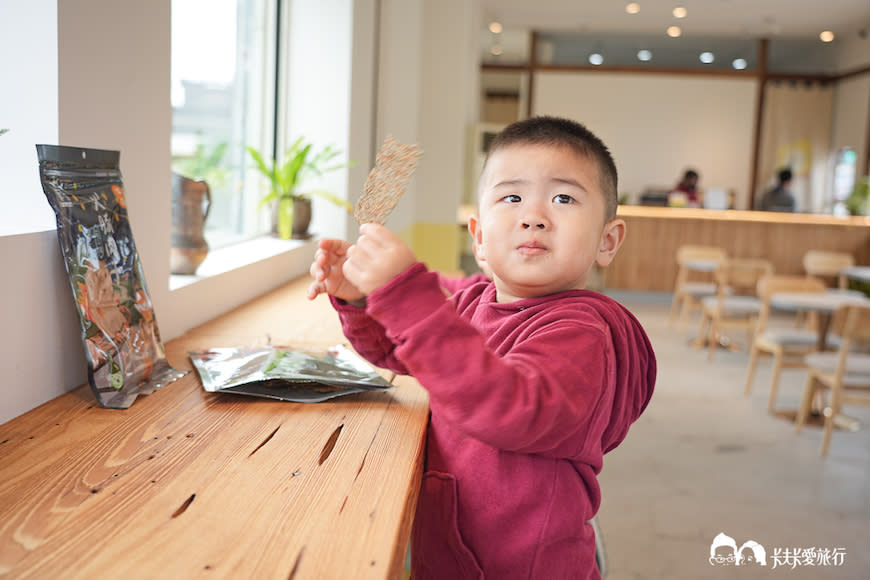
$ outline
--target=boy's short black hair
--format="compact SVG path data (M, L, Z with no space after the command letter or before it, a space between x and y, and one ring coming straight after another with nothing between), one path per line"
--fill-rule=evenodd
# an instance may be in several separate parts
M587 157L597 164L600 176L600 186L605 199L606 221L610 221L616 217L618 201L617 189L618 181L617 170L612 155L603 141L581 124L569 119L550 116L538 116L515 122L503 129L490 143L484 167L492 154L500 149L519 144L532 144L568 147L578 154Z
M792 180L793 175L791 169L786 167L780 170L778 174L778 177L780 184L787 182Z

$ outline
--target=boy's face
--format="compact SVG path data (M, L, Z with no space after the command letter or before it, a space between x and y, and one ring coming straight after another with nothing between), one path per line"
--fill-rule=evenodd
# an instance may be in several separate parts
M480 183L479 215L470 217L469 226L480 261L484 261L492 272L500 302L547 295L564 290L584 288L594 263L604 266L610 263L624 237L625 225L621 219L605 223L605 199L600 187L599 171L595 162L565 147L523 144L510 146L496 151L490 157Z

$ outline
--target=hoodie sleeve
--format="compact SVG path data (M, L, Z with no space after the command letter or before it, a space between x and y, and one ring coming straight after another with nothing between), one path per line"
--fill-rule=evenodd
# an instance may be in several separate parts
M330 295L330 300L339 317L344 334L358 354L371 363L379 367L388 369L399 374L409 374L408 370L394 355L395 346L387 336L384 327L366 313L365 309L354 306Z
M435 278L419 264L368 297L367 313L378 323L393 346L392 354L429 392L432 411L470 435L496 447L512 451L575 458L586 453L588 448L615 447L645 403L637 402L651 393L651 385L641 387L649 378L640 370L649 360L630 361L631 351L614 344L614 340L636 341L643 330L626 322L624 312L607 304L606 316L599 315L597 306L578 313L576 308L547 308L504 353L490 347L487 338L457 314L455 306L444 298ZM608 317L626 328L615 333L610 331ZM617 394L617 389L633 389L632 394Z

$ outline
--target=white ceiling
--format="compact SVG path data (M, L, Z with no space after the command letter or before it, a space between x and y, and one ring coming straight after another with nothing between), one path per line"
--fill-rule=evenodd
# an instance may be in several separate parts
M664 35L667 27L676 24L682 28L684 37L701 36L746 37L754 38L769 37L817 37L822 30L828 29L839 35L858 34L861 29L870 34L870 0L637 0L641 11L635 15L626 14L625 7L631 0L481 0L484 21L499 20L507 30L515 29L547 31L612 32ZM675 19L671 11L678 4L688 9L687 18Z

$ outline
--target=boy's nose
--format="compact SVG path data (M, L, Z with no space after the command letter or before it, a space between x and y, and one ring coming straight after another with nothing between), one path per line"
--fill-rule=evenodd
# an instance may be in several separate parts
M541 220L523 220L522 227L524 229L530 229L534 228L539 229L545 229L546 227L545 223Z

